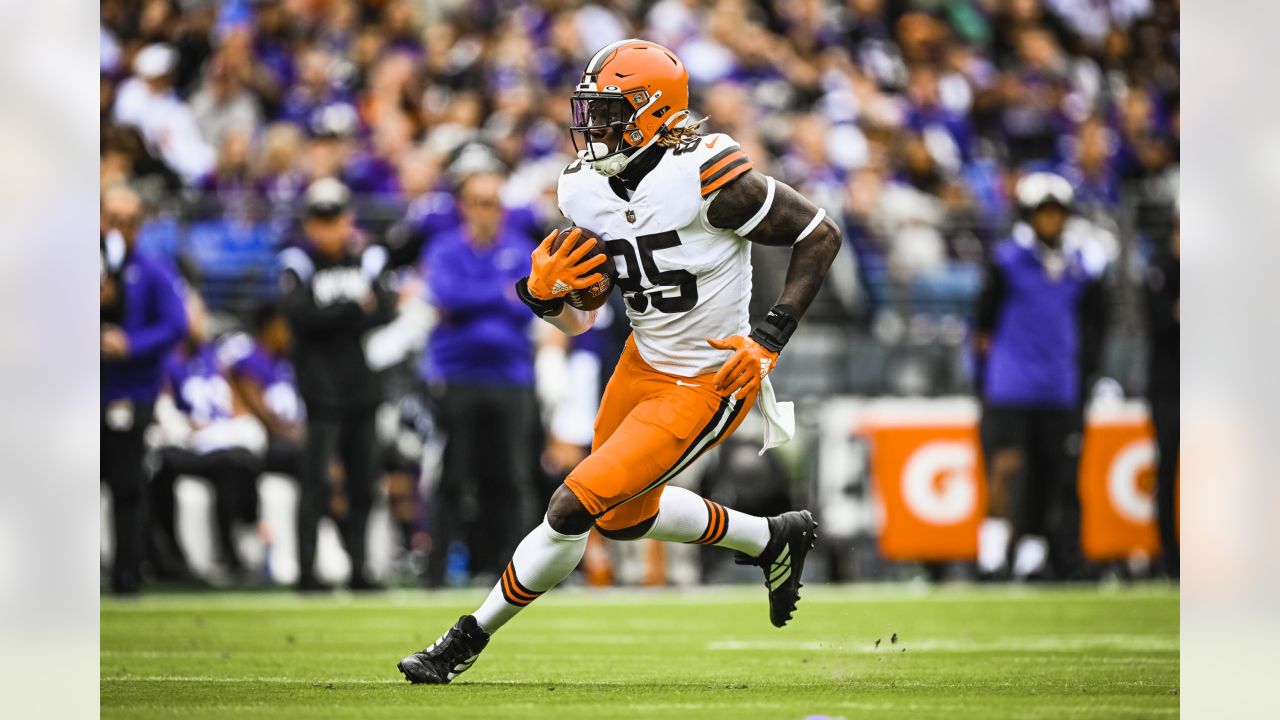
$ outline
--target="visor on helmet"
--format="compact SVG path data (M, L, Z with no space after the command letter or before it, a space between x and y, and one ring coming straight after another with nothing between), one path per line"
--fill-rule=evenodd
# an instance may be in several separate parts
M634 123L635 109L620 95L614 94L577 92L571 97L572 123L570 130L575 150L589 161L597 161L631 149L635 143L628 144L627 137L640 134Z

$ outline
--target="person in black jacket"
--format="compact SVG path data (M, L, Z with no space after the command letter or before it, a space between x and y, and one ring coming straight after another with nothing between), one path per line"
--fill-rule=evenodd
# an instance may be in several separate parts
M1149 266L1146 279L1151 347L1148 394L1158 453L1156 485L1157 518L1161 545L1161 567L1170 578L1178 579L1180 563L1177 515L1175 509L1180 441L1179 387L1180 369L1179 345L1180 341L1180 228L1175 223L1168 247L1157 251Z
M303 228L306 246L282 251L282 305L294 337L293 358L299 393L306 408L306 436L301 469L298 532L300 572L299 589L307 592L327 589L313 574L318 522L325 512L329 488L331 453L336 451L343 470L348 512L342 530L352 566L350 587L355 590L377 588L365 574L365 537L376 467L375 410L384 397L381 381L366 361L363 339L369 331L394 319L394 297L381 281L386 251L376 246L358 254L351 246L355 237L349 190L337 180L322 178L308 187Z

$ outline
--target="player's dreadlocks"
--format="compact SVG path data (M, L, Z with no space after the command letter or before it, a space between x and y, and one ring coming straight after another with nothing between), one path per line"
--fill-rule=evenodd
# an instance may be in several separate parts
M661 147L671 148L696 137L702 124L709 120L709 115L698 120L684 123L677 127L667 128L655 143Z

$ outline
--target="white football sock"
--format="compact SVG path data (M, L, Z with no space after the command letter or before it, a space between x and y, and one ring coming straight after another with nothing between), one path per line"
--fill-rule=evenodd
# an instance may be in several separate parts
M1006 566L1008 549L1011 533L1011 524L1006 518L990 517L984 520L979 528L978 547L978 569L985 573L994 573Z
M767 520L731 509L704 498L686 489L668 485L663 490L655 523L643 537L674 542L716 545L740 551L752 557L760 556L770 538Z
M588 532L577 535L564 535L554 531L545 520L525 537L514 552L512 559L495 587L474 615L482 628L489 633L495 632L520 611L543 593L557 585L573 571L583 556L587 543Z

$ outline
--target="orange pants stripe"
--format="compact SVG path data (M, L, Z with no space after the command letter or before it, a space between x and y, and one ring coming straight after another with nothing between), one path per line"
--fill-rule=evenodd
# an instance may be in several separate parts
M592 452L564 481L587 510L597 517L596 525L607 530L621 530L655 516L663 485L736 430L755 401L757 392L741 399L718 393L712 384L714 373L687 378L660 372L643 361L630 338L602 399L595 427Z

